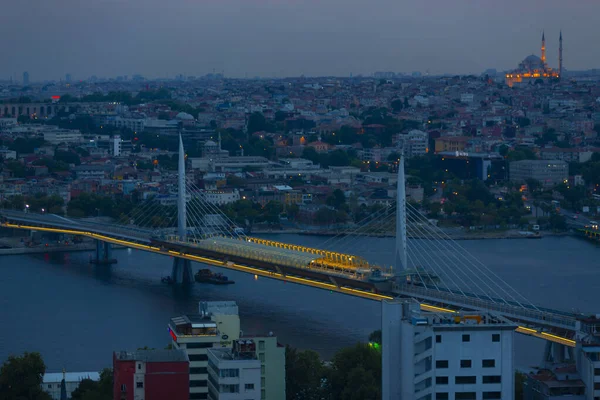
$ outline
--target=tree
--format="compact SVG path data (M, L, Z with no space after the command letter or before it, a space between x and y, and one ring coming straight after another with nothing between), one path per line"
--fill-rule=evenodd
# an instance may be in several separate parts
M262 113L258 112L253 112L250 116L248 120L248 126L247 124L248 133L251 134L255 132L263 131L267 131L269 127L268 126L266 119Z
M382 331L380 330L376 330L371 333L368 338L369 342L369 343L381 345L382 343Z
M318 164L320 160L320 156L319 154L314 147L309 146L305 147L304 147L302 155L302 157L311 161L315 164Z
M100 373L100 380L98 381L87 379L82 380L77 389L72 392L71 400L111 400L113 397L113 374L111 368L105 368Z
M49 400L52 398L45 392L41 388L46 367L40 354L35 352L31 353L26 352L21 356L9 356L0 369L0 395L2 399L13 400L27 399L30 400Z
M402 111L403 107L404 104L402 100L398 99L396 99L391 102L392 111L393 110L394 112L398 112Z
M331 195L327 198L326 203L329 206L333 207L337 210L339 210L342 206L346 204L346 199L345 195L343 191L339 189L335 189Z
M317 353L311 350L299 351L286 345L285 356L285 364L286 400L323 400L324 390L322 383L326 375L327 370Z
M346 400L377 400L381 398L381 352L366 344L359 343L352 347L342 349L335 354L332 361L331 370L328 377L328 383L331 397L335 399Z
M524 385L526 381L526 375L522 373L518 372L515 372L515 395L514 399L517 400L523 400L524 398L524 392L523 394Z

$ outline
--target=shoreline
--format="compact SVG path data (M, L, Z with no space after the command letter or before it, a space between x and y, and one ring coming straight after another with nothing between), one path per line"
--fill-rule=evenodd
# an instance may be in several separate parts
M69 252L80 252L95 251L96 247L95 244L83 244L79 245L54 246L42 247L20 247L0 248L0 256L22 255L29 254L35 254ZM113 250L125 249L127 247L118 245L113 245Z

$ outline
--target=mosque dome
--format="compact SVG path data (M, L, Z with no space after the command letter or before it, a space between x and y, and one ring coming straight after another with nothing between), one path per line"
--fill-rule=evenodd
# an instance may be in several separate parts
M218 146L216 145L218 144L213 141L209 140L205 142L204 147L213 147Z
M532 54L528 56L522 61L521 66L522 69L528 70L543 69L544 65L541 59L537 56Z
M187 113L181 112L180 113L176 115L176 119L181 120L192 120L195 118L191 115Z

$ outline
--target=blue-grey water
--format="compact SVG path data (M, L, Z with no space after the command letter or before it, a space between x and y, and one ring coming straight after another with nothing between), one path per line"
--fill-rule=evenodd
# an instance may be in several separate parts
M167 324L170 317L196 311L199 300L235 300L239 305L243 331L248 334L274 332L280 342L300 348L312 348L328 359L340 348L365 340L370 332L380 328L380 303L271 280L232 271L224 271L236 284L223 287L197 284L188 292L182 292L160 283L160 277L169 274L172 260L168 257L127 249L113 252L119 263L110 267L96 267L89 264L90 253L75 253L9 256L0 257L0 363L9 355L30 351L40 351L50 371L66 369L71 371L98 370L111 364L112 351L146 346L158 348L169 344ZM478 258L500 277L535 303L559 309L600 312L600 247L576 238L566 237L551 237L540 240L492 240L464 241L459 244ZM392 257L393 239L363 238L352 244L352 251L374 261L390 264ZM538 364L543 346L542 341L517 335L517 365L524 366ZM326 239L299 235L269 235L269 238L317 247ZM200 264L193 264L194 269L200 268Z

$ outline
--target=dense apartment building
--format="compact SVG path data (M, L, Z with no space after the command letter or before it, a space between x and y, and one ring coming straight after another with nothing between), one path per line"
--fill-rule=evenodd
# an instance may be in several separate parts
M593 154L597 149L566 148L553 147L549 148L542 148L540 151L540 155L543 160L562 160L566 162L571 162L582 163L586 162L590 160Z
M544 186L548 187L567 182L568 178L568 163L561 160L552 161L540 160L523 160L519 161L512 161L509 166L510 176L510 180L516 182L524 182L528 179L533 179L539 181Z
M428 140L429 142L429 137L428 133L418 130L411 130L405 135L398 135L398 147L402 149L404 155L408 158L419 156L424 156L429 152L429 148Z
M418 304L407 301L394 300L383 302L382 325L382 345L384 349L382 361L383 389L383 400L413 399L417 400L436 399L480 400L485 399L512 399L514 395L513 337L516 326L506 319L488 314L440 314L421 312Z
M113 400L161 400L165 399L176 400L187 400L189 384L189 358L184 350L139 350L134 352L121 351L113 353Z
M435 152L437 153L447 151L463 151L467 148L468 142L473 138L462 136L446 136L435 139Z
M277 342L277 338L272 334L261 336L240 337L240 323L237 304L232 301L222 301L220 302L199 302L199 315L189 315L173 318L168 326L173 346L183 350L187 353L190 361L190 400L209 398L209 350L220 349L227 349L231 350L238 339L249 341L256 345L252 347L258 367L258 385L255 386L258 400L277 400L285 398L285 348ZM221 399L230 399L230 397L217 397ZM251 397L242 397L243 400Z

